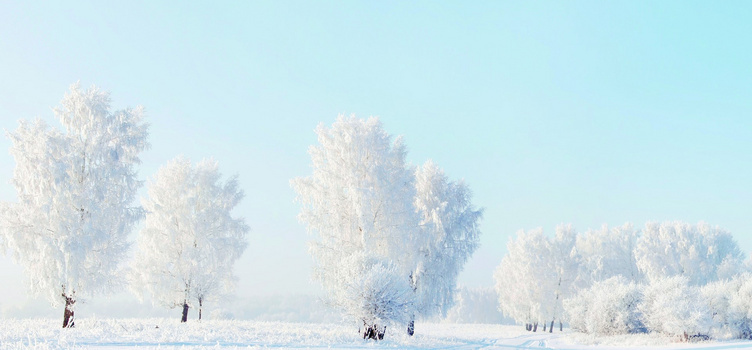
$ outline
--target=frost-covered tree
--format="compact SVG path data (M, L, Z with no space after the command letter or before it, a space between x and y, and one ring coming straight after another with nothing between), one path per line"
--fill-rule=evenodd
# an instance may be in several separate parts
M741 274L732 279L725 279L712 282L700 287L700 294L711 316L713 324L713 336L716 337L730 333L737 337L741 337L748 338L752 333L750 333L750 319L746 319L747 315L747 311L744 306L750 306L750 299L752 290L748 290L746 294L740 291L741 287L749 278L749 274Z
M686 276L690 284L697 285L703 285L709 282L725 278L730 278L744 270L744 255L731 235L723 229L703 223L692 225L681 222L665 222L660 224L656 223L647 223L636 246L635 253L636 263L640 270L651 280L675 276Z
M564 301L564 307L568 316L568 320L571 328L586 333L598 335L612 335L632 333L641 331L643 327L638 307L642 299L640 286L619 275L602 281L597 281L590 287L578 291L576 295Z
M65 129L61 132L48 126L39 119L32 122L22 120L18 129L7 134L12 142L11 152L16 162L12 183L16 187L18 202L4 204L2 211L2 242L17 262L23 265L33 294L42 294L54 305L65 304L63 327L73 326L74 306L77 300L110 290L121 282L120 264L129 246L127 235L143 214L141 209L130 205L142 182L137 179L136 165L140 163L139 155L147 146L148 125L142 122L143 111L141 107L111 111L109 94L94 87L83 91L79 84L74 84L53 113Z
M558 225L554 239L545 236L541 228L527 232L520 231L516 239L510 240L507 246L508 252L494 273L500 308L504 314L513 318L519 323L524 323L527 329L537 331L538 322L543 322L545 327L552 327L557 319L562 327L563 301L573 295L579 282L579 257L575 249L576 233L571 225ZM554 328L548 328L551 333Z
M495 286L499 299L499 307L504 314L512 318L519 324L525 324L526 329L537 331L538 322L547 320L549 315L545 314L544 305L545 299L550 297L546 288L555 277L547 267L549 263L551 249L549 240L543 233L543 229L539 228L534 230L526 231L522 230L518 232L516 239L510 239L507 245L508 252L504 257L494 273Z
M159 169L148 189L148 198L141 200L147 212L144 226L139 235L136 254L132 268L132 284L138 292L147 291L160 303L170 308L182 307L182 322L186 321L189 308L197 302L200 321L204 302L214 300L231 291L235 278L232 273L234 263L247 247L246 236L249 229L242 218L232 217L231 212L244 197L235 176L223 182L215 160L204 160L193 166L187 158L178 157Z
M643 299L637 308L642 314L643 321L648 330L678 337L685 341L694 335L706 336L710 333L713 323L708 306L702 298L698 287L690 285L687 276L674 276L662 278L653 278L643 291Z
M475 209L471 202L471 191L463 181L449 181L444 172L432 162L429 161L417 169L415 177L416 189L415 208L420 215L417 250L414 269L411 275L411 280L418 297L417 313L425 318L437 315L444 316L454 303L457 277L466 262L477 248L480 232L478 227L483 211ZM412 322L407 333L412 333Z
M457 275L466 261L476 248L479 234L478 227L481 211L475 209L470 201L471 194L465 183L449 181L442 171L430 162L418 169L405 163L406 150L401 138L394 139L384 131L377 118L365 120L340 116L330 129L322 125L316 129L319 145L310 148L313 170L313 176L293 180L292 185L298 194L297 199L303 206L299 217L318 238L311 243L310 250L315 262L314 273L327 291L332 303L341 308L357 305L362 295L341 292L364 277L346 275L341 265L355 256L368 257L367 261L379 261L400 274L413 290L413 302L397 304L413 307L412 314L425 317L446 312L453 302ZM362 315L358 319L365 327L366 334L380 334L387 323L402 323L401 317L390 318ZM347 302L337 295L344 295L356 299ZM354 269L359 273L369 273L370 269ZM384 295L402 295L395 290ZM409 323L408 332L412 331L412 318ZM399 284L390 284L391 288L397 288ZM379 320L380 324L373 324L371 320ZM345 312L354 316L357 312Z
M317 238L310 244L310 251L314 259L314 275L321 283L335 306L345 308L357 304L363 297L355 293L343 293L354 283L353 278L360 279L364 277L348 275L342 267L343 262L353 260L356 255L387 262L408 282L416 262L417 235L413 234L417 229L418 216L412 204L416 194L414 182L414 169L405 163L406 150L401 138L394 139L384 131L380 122L375 117L365 120L340 116L330 129L320 124L316 130L319 144L308 149L312 159L313 174L309 177L293 179L291 183L298 195L297 199L303 206L299 217ZM385 324L368 323L379 318L383 322L401 322L401 319L384 319L378 316L374 314L362 316L359 321L364 325L366 335L383 333ZM344 295L356 299L347 302L336 295ZM386 294L400 294L401 290L394 290ZM357 269L366 274L369 269Z
M725 318L727 328L735 338L752 339L752 274L744 273L729 281L720 282L721 289L719 294L722 293L721 298L726 299L718 302L718 293L715 302L716 310L720 315L723 311L724 302L728 303Z
M563 316L563 301L573 295L581 284L581 278L580 273L581 259L575 247L577 234L571 224L561 225L557 226L555 237L550 241L548 257L544 262L546 265L541 267L549 271L543 274L547 278L542 282L545 287L545 294L544 298L541 302L543 306L545 321L551 320L549 332L553 332L554 322L558 320L560 330L562 330Z
M589 230L577 237L576 247L582 262L582 280L587 286L591 283L608 279L615 276L622 276L628 280L637 282L641 281L642 277L636 263L634 253L639 235L630 222L620 226L609 228L606 224L597 230Z

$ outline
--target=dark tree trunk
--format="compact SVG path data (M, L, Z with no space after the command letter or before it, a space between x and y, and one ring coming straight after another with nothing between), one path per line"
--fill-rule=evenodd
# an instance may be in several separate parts
M560 320L559 324L560 328L559 326L560 329L560 332L563 331L563 325L561 321Z
M200 298L198 299L199 303L198 318L200 322L202 318L202 298Z
M546 332L547 328L547 323L544 322L543 324L544 328L543 327L543 332Z
M552 319L550 326L549 333L552 333L554 326L554 322Z
M411 320L409 323L407 328L407 332L409 336L413 336L414 334L414 320Z
M538 327L538 323L536 321L533 326L533 332L537 332Z
M183 323L187 322L188 312L189 307L187 303L187 301L184 301L182 314L181 323Z
M371 325L365 327L364 335L363 337L364 339L383 340L386 328L380 329L378 325Z
M530 331L530 324L528 323L526 323L525 326L526 331Z
M68 297L64 295L66 302L65 306L64 315L63 328L72 328L75 326L74 317L74 305L76 301L72 297Z

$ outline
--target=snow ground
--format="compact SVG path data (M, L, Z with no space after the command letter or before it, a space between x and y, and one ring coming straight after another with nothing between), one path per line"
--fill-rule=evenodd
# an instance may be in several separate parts
M324 348L341 349L501 349L513 350L536 349L668 349L721 350L739 348L752 348L752 342L744 341L685 343L677 343L662 337L646 335L612 337L595 339L579 334L567 333L531 333L518 326L462 324L416 324L416 336L408 337L403 330L387 330L386 340L378 342L362 340L352 325L243 321L212 321L180 323L174 319L105 319L85 318L77 320L76 329L61 329L59 320L47 319L0 319L0 348L7 349L176 349L211 348L231 349L248 348L299 349L320 349Z

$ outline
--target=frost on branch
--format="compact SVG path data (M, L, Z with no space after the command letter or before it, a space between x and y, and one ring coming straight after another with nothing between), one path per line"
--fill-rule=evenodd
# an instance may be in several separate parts
M187 158L179 157L161 168L152 180L148 190L149 198L142 200L147 213L144 227L139 234L137 250L131 272L132 286L140 293L145 291L151 293L157 301L168 307L183 307L183 321L186 321L189 306L198 305L200 320L203 302L214 301L233 289L235 278L232 273L233 265L247 247L246 236L248 229L243 219L232 217L231 212L244 196L235 176L222 182L217 162L212 160L205 160L193 166Z
M148 125L143 123L143 107L111 111L109 94L94 87L83 91L78 84L74 84L54 112L64 131L59 131L49 127L39 119L32 122L21 120L18 130L7 133L12 142L11 153L16 162L12 182L17 192L19 202L3 204L1 233L3 245L24 268L33 294L43 295L54 305L66 304L64 324L71 327L75 299L109 291L114 287L122 285L120 264L128 249L127 235L143 214L141 207L130 206L141 183L137 178L136 166L140 163L139 155L147 146Z

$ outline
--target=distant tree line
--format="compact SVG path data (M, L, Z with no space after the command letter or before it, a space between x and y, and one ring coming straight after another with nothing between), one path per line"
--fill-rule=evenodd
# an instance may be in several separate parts
M744 255L731 235L721 228L703 223L693 225L681 222L647 223L641 231L628 224L613 228L604 227L579 234L569 225L559 225L553 238L546 236L541 229L521 232L507 244L508 250L494 274L500 309L533 332L542 325L544 331L552 332L556 321L559 329L567 321L572 329L592 334L605 335L648 332L658 332L684 340L713 337L729 334L741 338L751 338L752 276L744 262Z

